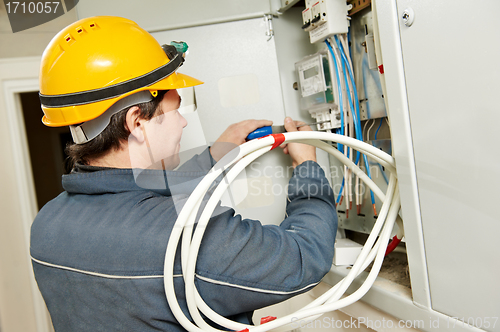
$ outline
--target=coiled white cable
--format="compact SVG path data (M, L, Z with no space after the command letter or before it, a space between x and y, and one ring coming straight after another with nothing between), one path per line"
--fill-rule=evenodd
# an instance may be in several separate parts
M313 320L324 313L346 306L360 299L369 289L375 280L381 267L388 241L400 208L400 203L395 170L395 162L392 156L368 144L352 138L331 133L306 131L277 134L284 136L284 143L297 142L313 145L335 156L358 176L374 193L384 203L371 233L363 249L348 275L334 287L304 308L294 313L259 326L252 326L234 322L219 315L206 304L198 293L194 284L196 261L204 231L209 220L220 199L230 184L245 167L258 157L271 150L276 141L276 134L245 143L224 156L199 184L186 202L172 230L166 250L164 270L164 283L166 296L171 310L180 324L189 331L221 331L211 326L202 318L200 311L208 318L217 324L229 329L238 330L248 329L251 331L288 330L293 327L289 325L299 319ZM343 154L324 141L336 142L353 148L381 163L390 173L390 180L386 194L357 166ZM186 291L186 299L189 311L194 323L190 321L182 311L175 295L173 275L174 259L181 233L183 237L181 251L181 262ZM233 166L218 185L205 206L193 236L192 232L196 217L204 196L216 179L231 166ZM374 260L375 262L367 278L361 287L349 296L339 300L355 278Z

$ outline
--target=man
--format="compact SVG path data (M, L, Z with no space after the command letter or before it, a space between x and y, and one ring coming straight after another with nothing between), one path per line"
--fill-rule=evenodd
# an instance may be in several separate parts
M45 115L42 122L50 126L69 125L76 144L69 147L68 152L74 164L73 173L63 176L64 192L41 209L32 226L31 253L36 280L49 310L56 331L183 331L170 310L163 289L163 265L166 245L177 215L171 188L175 184L189 183L203 176L228 151L224 144L241 145L251 131L272 123L266 120L246 120L230 126L211 147L179 167L179 144L186 121L178 111L180 99L176 89L202 84L198 80L175 72L183 61L181 53L169 46L161 47L152 36L129 20L113 17L95 17L75 22L55 36L42 56L40 97ZM262 226L258 221L244 219L229 208L212 217L199 252L196 273L196 287L207 304L218 313L241 322L250 323L252 310L282 301L309 289L318 283L331 266L337 222L333 193L323 172L316 162L315 148L293 142L282 149L291 156L295 170L289 184L287 216L279 226ZM186 311L180 257L176 257L174 273L177 298ZM297 131L296 124L288 117L285 122L286 131ZM303 188L313 188L310 193Z

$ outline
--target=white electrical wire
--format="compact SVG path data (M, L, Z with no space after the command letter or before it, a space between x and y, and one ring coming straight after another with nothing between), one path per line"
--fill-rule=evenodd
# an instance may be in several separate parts
M372 119L373 121L367 132L366 141L367 142L369 142L370 141L369 136L369 134L376 121L375 119Z
M179 215L170 235L165 257L164 280L166 296L171 310L180 324L189 331L221 331L208 325L202 317L199 310L209 319L218 324L229 329L240 330L247 328L252 332L265 331L289 325L297 319L314 319L325 312L334 310L355 302L365 294L373 283L381 266L389 238L400 207L394 159L384 152L368 144L346 136L323 132L302 131L283 134L285 139L283 143L298 142L312 145L322 149L336 157L371 188L375 195L383 202L382 207L372 232L351 271L341 282L312 303L297 312L259 326L250 326L229 320L219 315L209 308L199 295L194 284L196 260L204 231L213 211L227 188L242 170L255 159L272 149L275 139L272 135L245 143L224 156L199 184L190 196ZM337 142L366 154L383 164L390 173L390 179L386 195L356 164L339 151L323 141ZM181 260L186 292L186 299L190 314L196 325L189 320L182 311L175 295L173 280L174 256L182 233L183 241L181 249ZM371 271L362 286L352 294L340 300L354 278L369 265L375 257L375 262ZM192 232L194 223L203 198L213 182L227 169L233 166L211 195L199 219L193 236Z
M350 57L349 47L348 44L347 40L347 36L346 34L342 34L338 36L341 43L343 48L344 48L346 57L351 68L353 68L352 65L352 61Z
M368 121L367 119L363 127L363 136L366 142L367 140L368 142L367 138L368 137L364 135L364 134L366 130L366 128L368 124L372 119L368 119Z

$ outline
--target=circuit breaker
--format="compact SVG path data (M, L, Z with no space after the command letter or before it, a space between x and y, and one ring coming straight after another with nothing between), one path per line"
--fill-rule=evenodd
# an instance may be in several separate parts
M321 42L326 38L334 35L348 32L348 22L347 15L349 6L347 5L345 0L321 0L317 1L309 0L305 0L306 8L302 11L303 20L302 30L309 32L311 43Z

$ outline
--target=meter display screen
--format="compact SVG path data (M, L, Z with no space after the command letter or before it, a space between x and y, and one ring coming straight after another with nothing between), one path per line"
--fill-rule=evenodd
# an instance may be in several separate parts
M316 65L315 67L313 67L304 71L304 79L308 79L319 74L319 69Z

